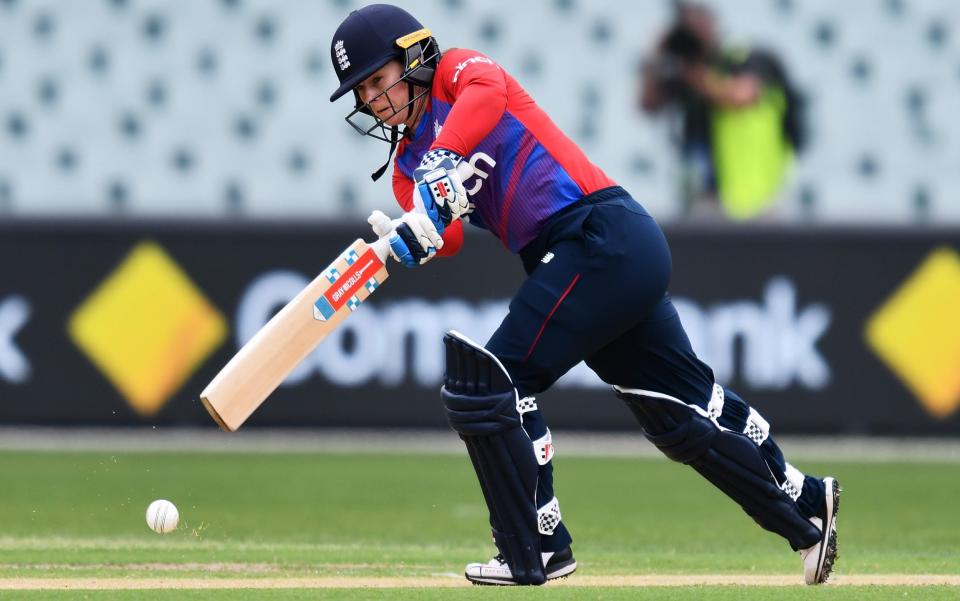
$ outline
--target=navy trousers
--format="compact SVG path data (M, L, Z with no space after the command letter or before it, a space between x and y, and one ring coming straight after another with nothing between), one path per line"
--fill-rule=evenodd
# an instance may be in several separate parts
M582 360L607 384L664 394L706 409L714 386L713 371L696 357L667 291L672 267L669 247L659 225L624 189L616 186L595 192L553 216L537 239L520 252L527 278L509 305L509 313L486 345L501 361L523 397L540 394ZM808 476L799 505L812 516L822 501L822 487L817 479ZM770 438L761 450L782 485L787 467L781 452ZM548 464L542 471L538 497L544 504L553 498L552 466ZM559 550L571 542L565 527L543 541L544 551ZM534 439L547 429L539 411L525 415L525 427Z

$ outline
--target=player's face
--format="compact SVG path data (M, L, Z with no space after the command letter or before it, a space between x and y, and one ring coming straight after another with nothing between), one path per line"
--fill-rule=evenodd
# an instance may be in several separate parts
M371 75L357 86L356 90L361 101L369 105L370 109L378 119L382 120L387 126L397 126L405 124L405 118L407 111L400 111L410 102L409 85L395 85L401 78L403 70L399 61L390 61Z

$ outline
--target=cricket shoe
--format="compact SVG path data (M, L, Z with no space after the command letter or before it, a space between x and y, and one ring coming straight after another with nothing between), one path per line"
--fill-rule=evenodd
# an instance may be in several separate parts
M817 516L810 518L811 522L821 530L821 541L811 547L800 551L804 566L804 577L806 584L811 585L824 584L828 579L838 556L837 539L837 516L841 489L835 478L828 477L823 480L825 488L824 504L822 512Z
M517 584L505 559L501 553L485 564L477 563L468 564L465 569L465 577L475 585L513 585ZM578 566L569 546L559 552L548 552L542 553L545 577L548 581L565 577L573 573Z

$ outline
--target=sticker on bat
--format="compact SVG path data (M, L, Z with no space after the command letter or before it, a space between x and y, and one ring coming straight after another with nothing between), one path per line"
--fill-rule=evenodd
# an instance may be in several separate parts
M355 310L361 301L355 297L358 285L363 284L370 293L376 288L377 284L374 274L382 268L383 264L372 249L368 249L362 256L358 256L354 253L348 259L350 268L337 275L328 288L314 303L314 319L321 321L326 321L332 318L339 309L353 299L349 304L350 311Z

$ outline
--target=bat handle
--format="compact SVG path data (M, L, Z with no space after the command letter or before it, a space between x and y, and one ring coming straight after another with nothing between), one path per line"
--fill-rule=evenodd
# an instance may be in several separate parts
M370 245L381 262L386 263L387 259L390 255L389 242L388 240L389 236L384 236L372 243Z

